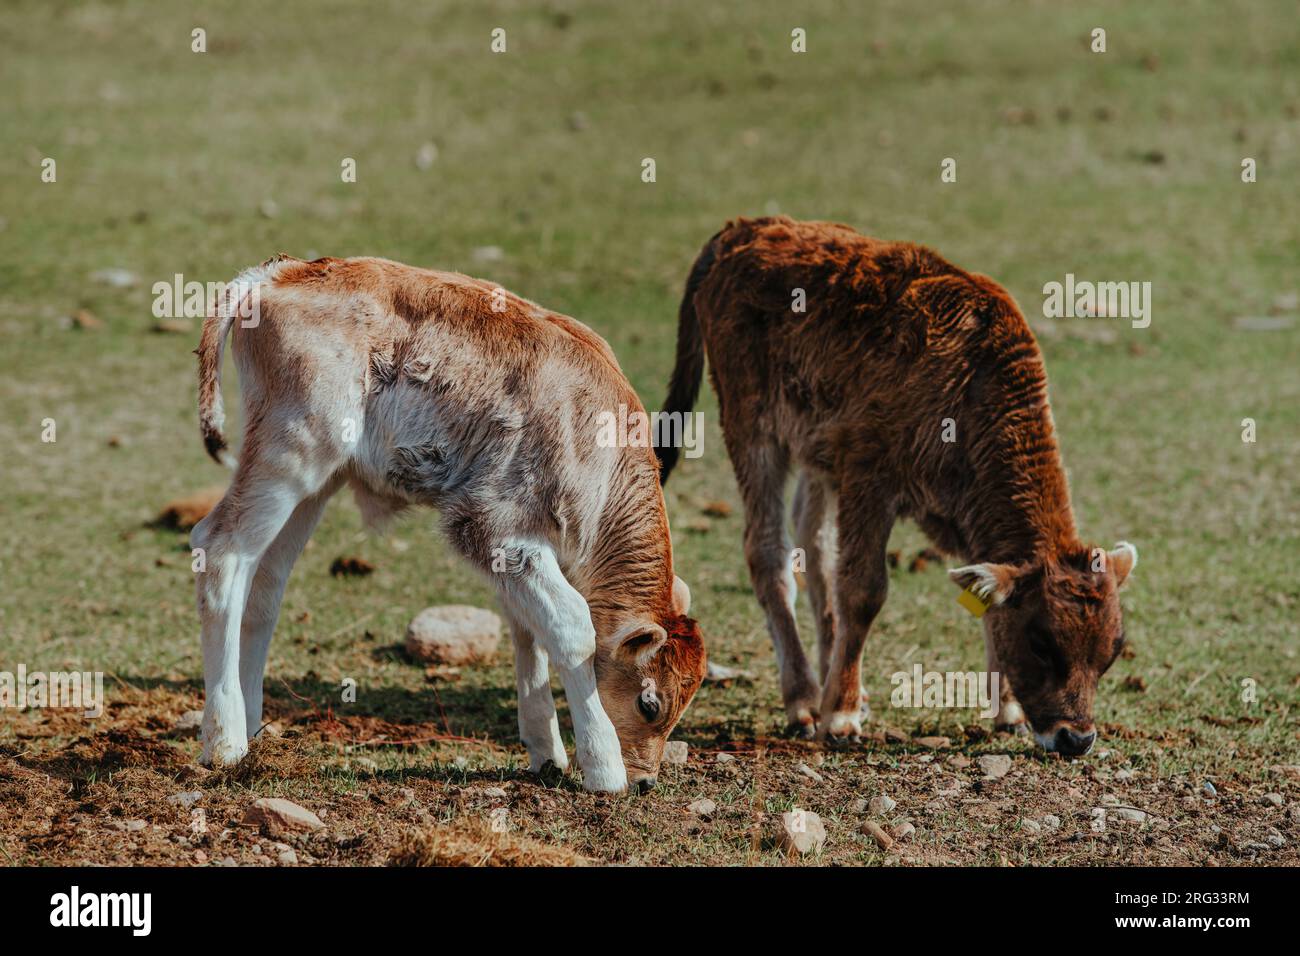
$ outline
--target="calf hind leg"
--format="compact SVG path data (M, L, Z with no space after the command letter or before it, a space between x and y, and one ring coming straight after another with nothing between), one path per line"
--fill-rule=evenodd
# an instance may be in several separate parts
M263 702L263 681L267 657L287 580L295 563L315 528L329 499L341 484L341 478L334 478L324 489L300 502L259 562L242 618L239 666L239 679L244 701L246 734L251 740L261 729Z
M217 766L235 765L247 752L248 714L240 678L241 629L244 609L261 559L303 498L299 489L278 478L260 477L253 467L243 462L221 502L193 529L191 547L204 549L204 568L195 576L204 668L205 700L200 763Z
M888 589L886 545L892 520L879 498L868 489L853 489L841 495L838 504L840 535L840 551L835 583L836 625L835 638L822 692L823 734L829 743L851 741L861 737L862 695L860 667L861 654L872 623L883 605Z
M733 452L737 476L746 511L745 552L756 597L766 614L769 633L776 653L789 730L809 740L816 734L818 687L800 642L794 613L796 594L790 541L785 531L783 495L787 470L787 455L770 445L744 449L739 457Z

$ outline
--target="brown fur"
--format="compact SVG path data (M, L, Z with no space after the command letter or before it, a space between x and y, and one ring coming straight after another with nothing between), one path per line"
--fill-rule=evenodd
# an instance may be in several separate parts
M1078 539L1048 402L1043 361L1032 333L1010 296L995 281L960 269L923 246L870 239L843 225L778 218L732 221L705 246L690 275L681 311L677 362L664 412L685 412L693 406L707 353L725 438L747 511L746 549L755 586L784 663L783 689L792 722L809 727L816 716L857 712L859 651L887 590L885 545L894 520L910 516L944 552L1008 568L1009 603L987 613L991 656L1002 661L1036 730L1053 735L1059 727L1092 728L1092 695L1122 630L1115 588L1124 575L1088 571L1091 552ZM781 512L782 487L794 468L802 473L795 509L822 646L821 701L794 632L793 595L783 576L789 553ZM1046 671L1036 665L1023 632L1032 620L1045 628L1062 667ZM664 481L676 462L677 449L659 449ZM825 553L828 528L838 547L839 561L829 568ZM791 309L796 288L806 292L806 312ZM946 418L956 426L955 442L941 441Z

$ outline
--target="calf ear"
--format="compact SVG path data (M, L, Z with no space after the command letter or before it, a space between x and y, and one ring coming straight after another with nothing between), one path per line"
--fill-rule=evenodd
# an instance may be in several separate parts
M664 628L651 622L641 622L630 625L622 630L615 638L617 642L616 655L628 662L640 666L647 664L667 641L667 634Z
M1137 563L1138 555L1136 548L1128 542L1119 542L1114 549L1107 553L1107 570L1115 576L1116 587L1122 587Z
M675 615L683 616L689 614L691 599L690 589L683 579L674 575L672 594L672 603Z
M983 563L948 570L949 576L963 589L971 588L983 599L994 604L1001 604L1008 598L1014 589L1016 574L1015 566L1003 564Z

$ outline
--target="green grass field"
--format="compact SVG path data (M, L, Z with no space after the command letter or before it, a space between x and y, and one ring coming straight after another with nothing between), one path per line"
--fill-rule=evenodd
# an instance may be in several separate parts
M305 257L371 255L484 276L586 323L607 338L648 408L658 408L671 367L680 287L699 246L731 216L772 213L845 222L873 236L922 242L1010 289L1039 335L1081 533L1104 546L1131 539L1142 559L1124 599L1132 657L1104 679L1097 709L1108 757L1051 761L1012 736L979 736L973 712L892 710L889 675L918 661L933 671L982 668L982 637L940 569L908 574L905 560L926 544L910 525L894 535L904 556L863 661L877 739L847 754L784 741L775 662L742 556L739 502L708 389L703 457L682 464L667 492L679 573L690 583L712 659L752 670L754 683L704 687L675 734L694 749L648 799L599 799L567 779L531 782L517 737L510 660L434 684L397 650L410 617L432 603L490 604L491 592L435 535L432 514L410 516L380 539L366 534L347 495L337 497L291 579L268 671L269 709L289 730L266 762L243 774L203 778L211 811L237 817L254 795L282 794L329 810L334 843L300 846L301 862L383 863L408 830L484 818L483 788L506 783L512 832L604 861L736 863L779 862L763 835L774 812L804 806L827 821L827 847L805 862L1296 863L1299 818L1300 422L1300 231L1300 25L1289 2L809 4L661 2L629 8L593 3L231 3L194 13L173 2L9 2L0 21L0 143L0 670L104 670L113 707L94 725L53 713L0 711L0 849L9 863L256 861L253 834L189 840L189 818L160 797L185 785L198 744L167 736L179 712L201 705L201 669L186 535L147 526L166 501L226 479L202 452L195 415L197 320L188 333L153 332L153 282L224 280L279 251ZM1107 318L1044 320L1042 286L1065 278L1152 283L1152 325ZM887 792L917 831L891 855L862 833L852 800ZM1013 774L993 785L950 757L883 734L951 736L953 754L1012 753ZM1115 799L1151 812L1147 825L1089 830L1090 809ZM479 740L392 745L394 725ZM343 554L375 564L370 578L331 579L328 566ZM1034 833L1021 820L1048 811L1063 819L1059 831ZM704 795L721 809L702 822L683 808ZM114 267L137 277L124 289L91 278ZM129 816L154 825L130 834L100 824ZM1236 319L1272 315L1278 329L1255 331ZM227 407L237 419L237 378L227 367ZM345 677L359 682L355 705L338 698ZM83 330L67 319L81 309L103 324ZM940 182L940 162L957 159L957 182ZM1107 29L1107 52L1088 49L1096 26ZM807 30L807 53L791 52L793 28ZM489 51L495 27L506 29L507 52ZM821 784L794 770L800 761L820 766ZM1241 181L1243 158L1257 160L1257 182ZM703 517L716 500L732 505L731 517ZM194 28L206 29L207 52L190 51ZM57 182L42 182L43 159L57 162ZM356 182L340 181L345 158L356 160ZM656 160L656 182L640 178L645 157ZM725 772L709 752L738 751Z

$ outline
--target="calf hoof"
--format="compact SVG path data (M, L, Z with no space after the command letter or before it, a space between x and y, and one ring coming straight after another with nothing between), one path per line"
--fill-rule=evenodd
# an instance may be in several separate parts
M1028 723L1023 720L1017 723L1005 724L995 724L995 731L1008 733L1017 736L1027 736L1031 733Z
M216 769L236 766L248 752L247 742L242 740L206 742L198 762L202 765Z
M817 735L817 726L812 716L789 721L786 726L786 734L796 739L807 740L814 740Z
M850 747L861 743L862 733L859 715L851 713L835 713L824 725L822 736L826 745L833 748Z
M617 765L603 764L597 761L583 768L583 788L589 792L604 793L619 793L625 791L628 785L626 771L620 759Z

